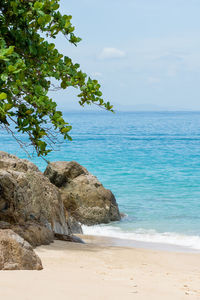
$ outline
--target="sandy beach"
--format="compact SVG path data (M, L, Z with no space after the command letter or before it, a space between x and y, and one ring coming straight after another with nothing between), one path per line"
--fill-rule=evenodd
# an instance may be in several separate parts
M170 252L135 248L107 246L100 237L88 237L85 244L79 244L57 241L50 245L37 247L36 251L42 260L44 268L42 271L4 271L0 272L0 291L2 300L26 300L41 299L45 300L84 299L92 300L111 299L163 299L200 299L200 253L186 253Z

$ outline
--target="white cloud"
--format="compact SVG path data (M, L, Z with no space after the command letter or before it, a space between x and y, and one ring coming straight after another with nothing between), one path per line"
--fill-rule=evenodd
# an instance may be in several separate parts
M125 57L126 53L123 51L116 48L114 48L104 47L99 56L100 59L108 59L121 58Z

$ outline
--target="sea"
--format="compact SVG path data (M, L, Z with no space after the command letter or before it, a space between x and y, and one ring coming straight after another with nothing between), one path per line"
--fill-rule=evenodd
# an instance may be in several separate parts
M73 127L71 134L73 141L64 142L58 136L53 151L46 157L50 161L76 161L84 166L102 182L104 186L113 192L117 200L120 211L126 215L121 221L108 224L89 227L83 226L84 233L88 234L119 238L132 241L180 246L189 249L200 250L200 112L119 112L113 113L101 111L77 112L69 112L64 114L65 118ZM0 129L0 150L14 154L22 158L27 158L27 154L20 147L12 136ZM33 155L32 160L43 171L46 167L46 161ZM28 142L24 135L17 136L25 142ZM32 154L31 147L28 152Z

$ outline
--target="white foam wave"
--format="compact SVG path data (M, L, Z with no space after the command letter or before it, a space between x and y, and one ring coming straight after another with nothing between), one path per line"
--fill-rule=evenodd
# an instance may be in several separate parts
M191 249L200 250L200 236L194 236L186 235L177 233L169 232L160 233L154 230L139 229L132 231L124 231L119 227L103 225L97 225L93 226L82 226L84 234L91 235L95 235L109 237L117 238L136 241L145 242L175 245L177 246L186 247Z

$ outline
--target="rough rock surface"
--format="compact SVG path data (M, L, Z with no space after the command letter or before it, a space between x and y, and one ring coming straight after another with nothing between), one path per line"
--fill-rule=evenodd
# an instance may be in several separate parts
M41 245L47 245L53 242L54 240L54 233L48 228L39 224L35 223L26 223L23 225L13 225L11 228L13 231L22 237L31 244L34 248Z
M29 222L22 224L11 224L7 222L1 221L0 222L0 229L10 229L19 235L31 244L31 246L36 247L42 245L46 245L51 243L54 239L54 234L51 230L44 226L33 222Z
M40 270L43 268L42 265L40 258L36 255L32 248L30 244L21 237L12 231L13 230L6 229L2 230L0 230L0 270Z
M48 179L44 177L42 173L28 170L26 173L9 170L5 171L0 169L0 184L1 188L0 197L0 219L4 221L19 223L30 221L35 221L59 233L68 234L68 228L66 223L62 200L61 200L59 191L50 183Z
M0 169L4 169L7 170L7 169L20 172L25 172L29 170L39 172L39 170L37 166L31 162L25 159L21 159L16 156L13 155L6 152L0 151Z
M71 233L76 234L83 234L83 231L80 223L66 210L66 220Z
M34 223L39 224L42 226L33 225L26 227L23 237L27 237L30 236L30 231L35 237L35 241L31 242L31 238L26 238L34 245L38 245L40 241L45 244L52 239L52 231L61 234L70 234L71 230L66 221L65 211L59 190L42 174L34 164L26 160L23 160L4 152L0 152L0 221L5 221L12 224L19 224L21 227L28 223ZM15 231L20 230L16 225ZM43 228L43 227L47 227L49 231Z
M50 181L60 189L62 199L66 209L75 219L83 224L90 225L104 223L108 223L111 221L115 221L120 220L120 215L117 203L115 198L111 191L104 188L97 178L91 174L83 167L76 162L66 162L54 162L49 164L45 170L44 175L48 177Z

